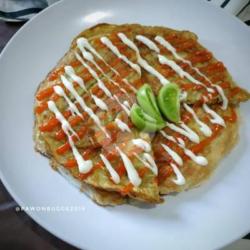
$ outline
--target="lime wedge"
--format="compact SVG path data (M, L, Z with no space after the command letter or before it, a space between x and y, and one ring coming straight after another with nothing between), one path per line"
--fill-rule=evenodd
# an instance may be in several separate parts
M165 125L164 121L162 119L161 121L157 120L145 113L141 107L136 104L134 104L131 109L130 114L131 119L134 125L140 130L147 132L154 132L164 127Z
M145 84L138 90L137 95L137 100L139 104L143 110L145 112L149 115L157 120L163 120L161 114L157 105L156 99L154 94L150 85L146 84Z
M171 121L177 123L180 121L180 97L179 99L180 92L179 87L175 84L171 83L162 87L159 92L157 98L158 105L161 111L166 118Z

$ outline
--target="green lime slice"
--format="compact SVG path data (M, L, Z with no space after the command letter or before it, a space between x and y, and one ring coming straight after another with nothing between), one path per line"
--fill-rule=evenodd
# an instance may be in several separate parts
M180 120L180 100L179 95L180 97L180 92L179 87L175 84L171 83L162 87L159 92L157 98L158 105L161 111L167 119L173 122L178 123Z
M156 99L151 87L147 84L145 84L138 90L137 95L137 100L139 104L143 110L145 112L149 115L157 120L163 120L161 114L157 105Z
M161 121L157 120L150 116L145 113L141 107L136 104L134 104L131 109L130 114L131 119L134 125L140 130L142 130L146 132L154 132L165 127L165 125L164 121Z

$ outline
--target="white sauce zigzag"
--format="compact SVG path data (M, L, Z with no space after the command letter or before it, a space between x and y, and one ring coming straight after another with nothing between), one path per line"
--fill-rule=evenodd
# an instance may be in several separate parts
M130 61L125 55L121 54L116 46L114 46L112 42L106 37L101 37L101 39L100 39L102 43L106 45L116 56L122 60L138 73L140 76L141 74L141 68L136 64Z
M81 107L90 117L96 124L105 134L108 137L110 137L106 130L101 124L101 122L98 116L94 113L92 109L87 106L84 101L74 88L72 83L63 75L61 75L61 80L63 84L74 97L78 103L79 103Z
M140 53L138 48L133 41L128 38L124 33L118 33L118 36L124 44L125 44L130 48L136 52L137 60L138 64L145 70L156 77L161 83L161 84L165 85L169 83L169 81L161 74L150 65L149 66L148 62L141 57Z
M80 174L81 173L86 173L90 171L92 169L93 165L92 161L90 160L85 161L81 155L78 151L74 144L74 142L70 134L70 132L75 135L77 135L72 128L68 122L63 116L59 110L58 109L56 105L53 101L48 101L48 106L49 110L55 114L56 118L60 121L61 125L62 128L65 134L67 135L68 141L72 150L74 156L77 162Z
M116 172L107 158L102 154L100 154L100 156L105 166L109 172L113 181L117 184L120 183L120 177L117 172Z
M189 65L192 69L196 71L197 75L198 74L207 80L212 86L216 88L222 99L222 109L225 110L227 109L228 104L228 100L223 90L219 85L215 84L213 84L209 78L204 74L196 67L193 66L191 62L187 60L182 57L177 53L175 48L167 41L162 37L161 36L157 36L156 35L155 40L172 53L172 54L176 59L181 61Z
M141 179L138 174L138 173L135 168L133 164L126 154L117 146L116 145L116 149L120 155L126 169L128 176L129 179L132 184L137 187L138 186L140 185L142 180Z
M78 40L80 41L80 44L79 44L82 48L86 48L87 49L94 55L104 63L115 75L120 76L119 72L110 66L104 59L95 49L88 41L86 38L82 37L81 36ZM136 89L127 81L128 80L121 77L123 82L128 86L136 93Z

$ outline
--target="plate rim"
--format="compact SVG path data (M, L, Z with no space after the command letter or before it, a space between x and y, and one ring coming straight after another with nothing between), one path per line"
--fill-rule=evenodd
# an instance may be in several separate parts
M56 9L59 5L63 5L69 0L61 0L56 2L44 9L27 22L15 33L4 47L0 54L0 61L1 61L9 47L19 34L23 32L23 30L32 25L33 21L45 14L52 9ZM50 233L59 239L65 242L81 249L83 245L79 245L67 235L62 236L58 234L56 230L53 229L47 222L42 220L43 219L39 217L39 213L35 211L25 210L27 211L23 211L30 216L32 220L33 220ZM8 192L11 196L16 202L18 206L25 206L25 202L20 198L12 188L5 177L0 167L0 179ZM250 30L246 24L234 15L229 13L225 10L213 5L207 1L204 1L200 4L204 5L205 3L215 10L221 12L222 16L225 15L232 19L238 23L246 28L246 31L250 33ZM240 236L237 236L229 242L218 247L225 247L229 245L233 242L249 233L250 225L248 230L244 233L240 234ZM133 2L132 0L128 0L128 3ZM117 0L117 2L119 1L121 0Z

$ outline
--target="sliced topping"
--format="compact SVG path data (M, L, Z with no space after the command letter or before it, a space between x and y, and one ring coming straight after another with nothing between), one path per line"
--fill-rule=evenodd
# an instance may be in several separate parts
M141 130L144 130L149 132L153 132L162 128L163 128L165 123L160 113L159 108L167 119L174 122L180 122L180 93L179 89L177 85L171 83L167 85L162 87L157 97L157 103L155 97L151 88L148 84L144 84L138 91L137 96L137 100L140 106L134 104L131 110L131 114L130 114L132 122Z
M167 119L173 122L178 123L180 120L180 92L178 86L175 84L172 83L162 87L157 97L158 104L161 111Z
M151 87L147 84L145 84L138 90L137 95L137 100L139 104L143 110L145 112L149 115L157 120L162 120L161 114L157 105L156 99L153 92Z
M130 116L133 123L138 129L143 130L146 132L154 132L164 127L165 127L165 123L162 121L157 120L153 118L143 111L141 107L136 104L134 104L131 109Z

